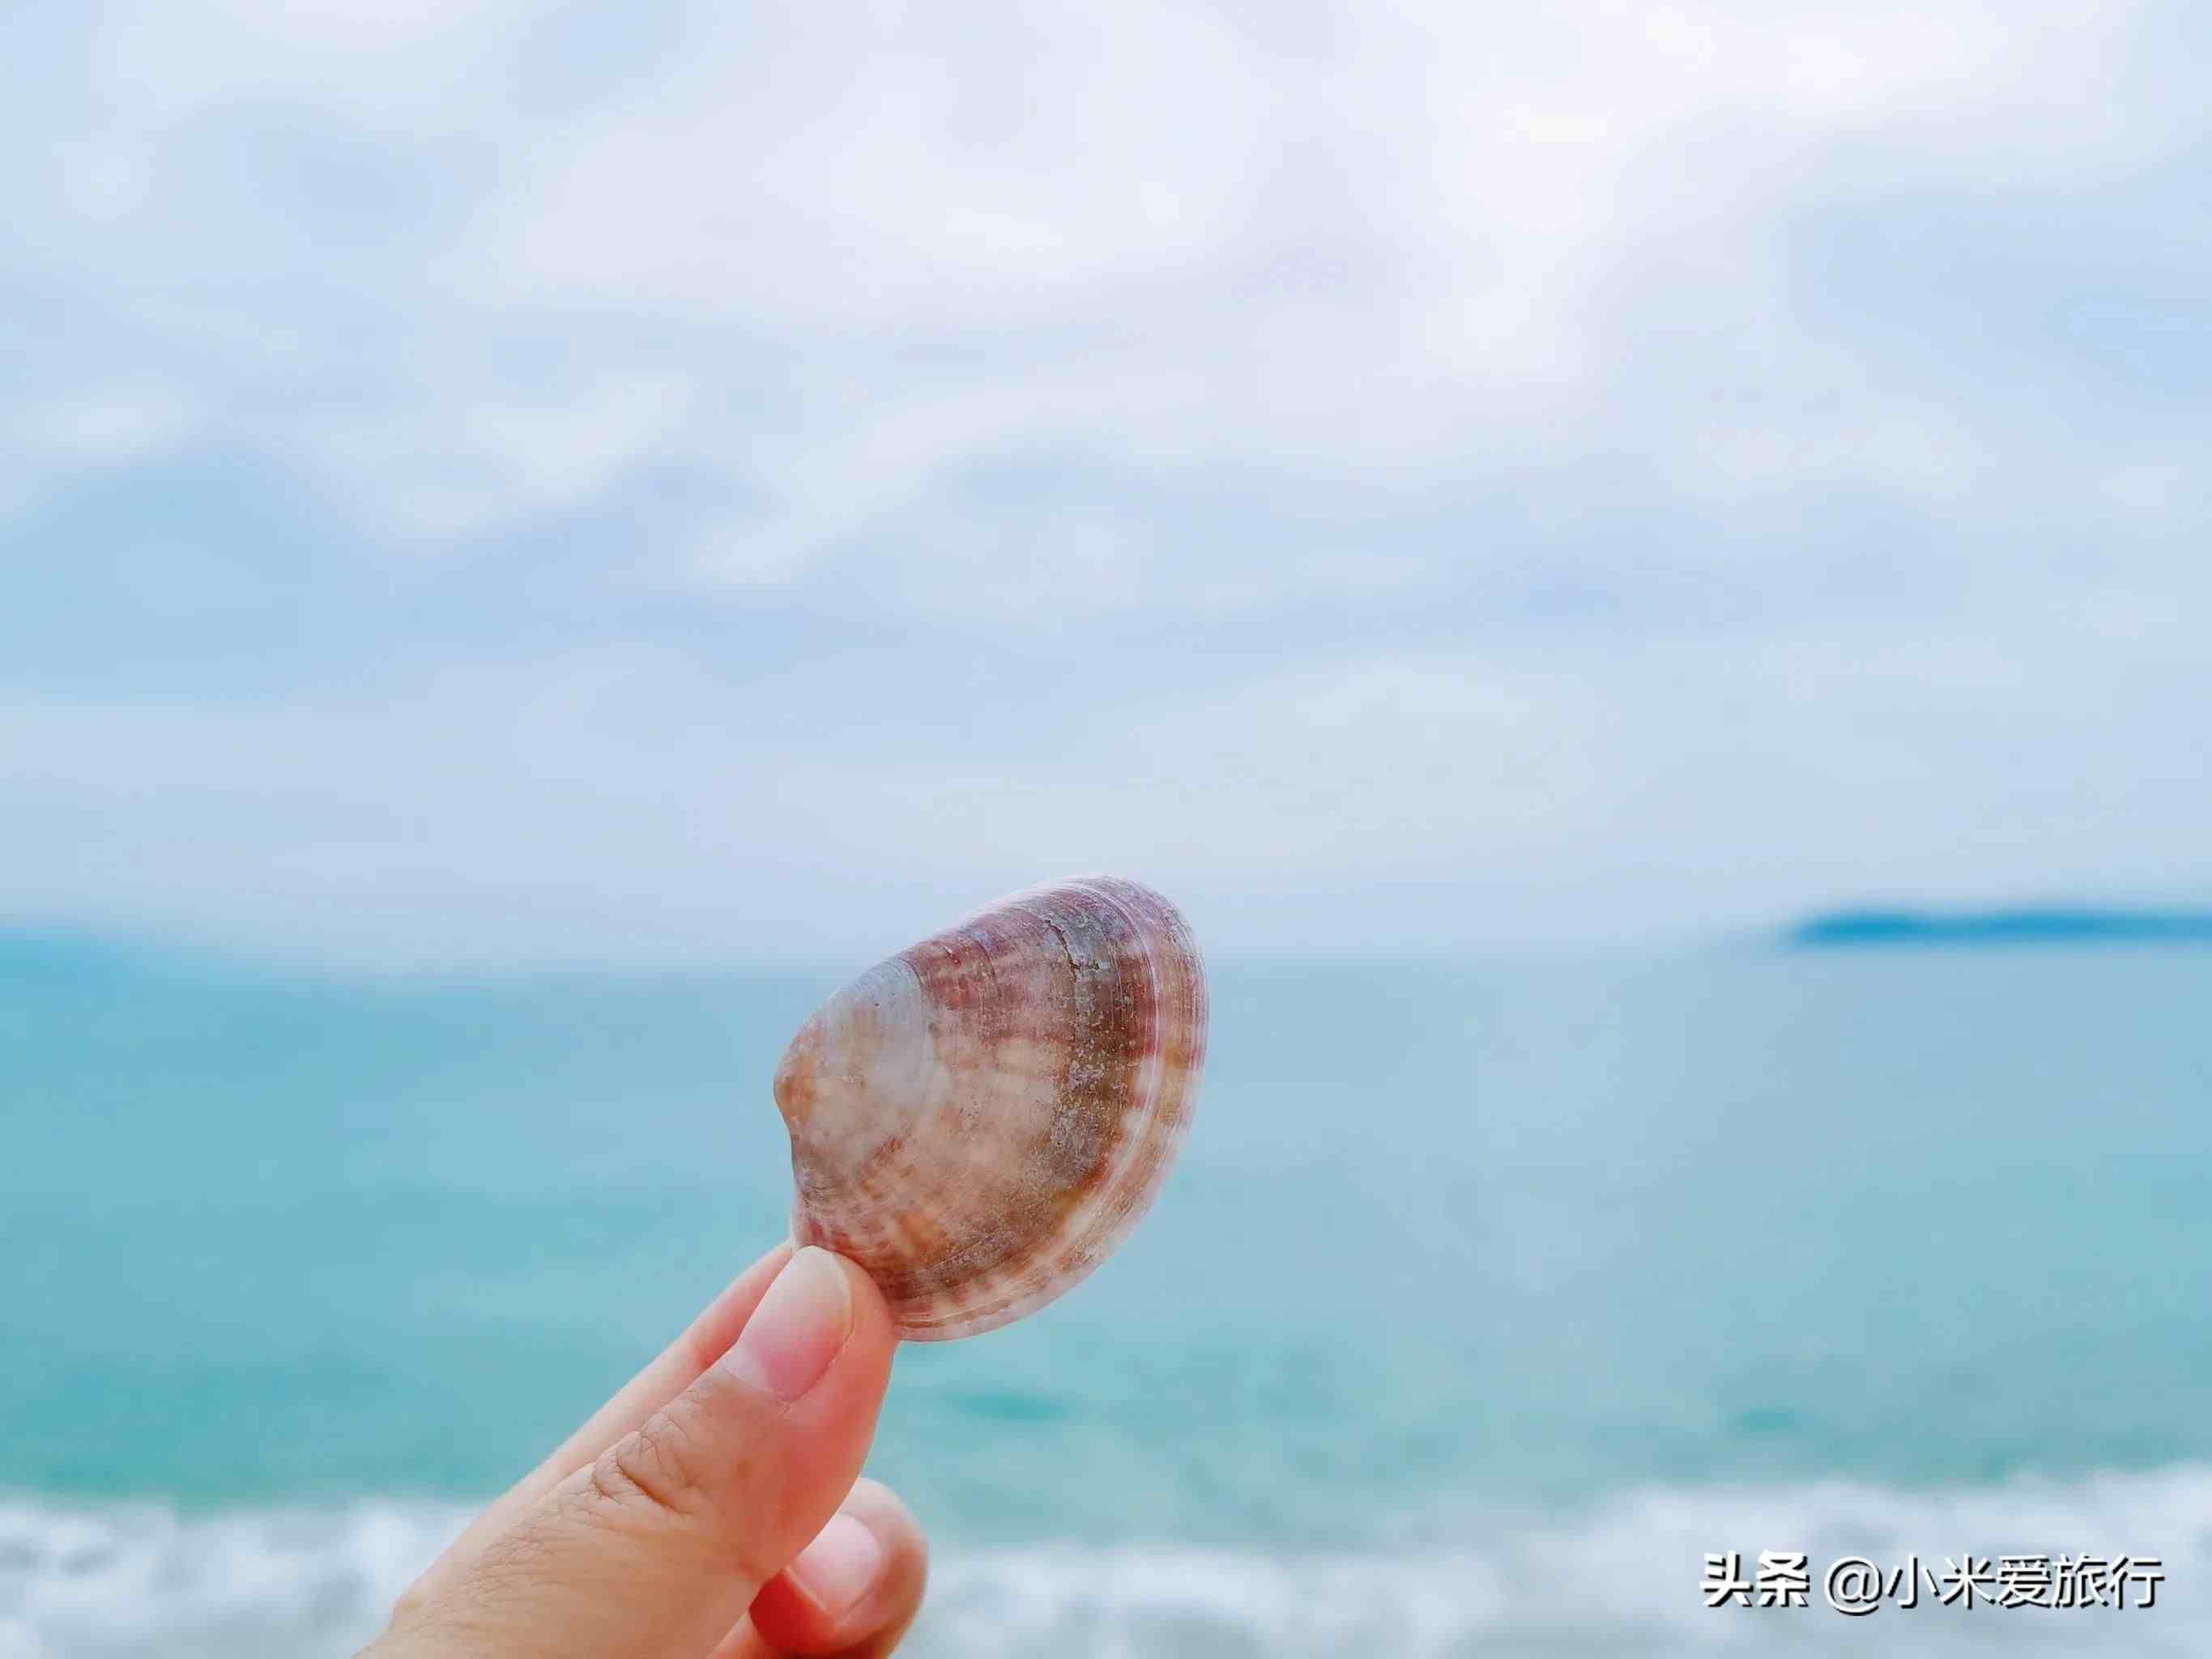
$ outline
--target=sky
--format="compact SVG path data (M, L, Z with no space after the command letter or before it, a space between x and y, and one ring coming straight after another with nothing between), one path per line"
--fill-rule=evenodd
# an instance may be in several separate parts
M1832 903L2212 897L2212 10L2185 3L1415 3L604 5L507 0L88 1L0 12L10 84L0 136L0 919L395 967L819 960L892 949L1008 888L1087 869L1138 875L1178 898L1214 950L1355 952L1539 947L1726 934Z

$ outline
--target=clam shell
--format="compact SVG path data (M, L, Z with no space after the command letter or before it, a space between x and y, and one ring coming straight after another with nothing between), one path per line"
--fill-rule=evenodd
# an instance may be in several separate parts
M1206 1000L1199 951L1184 919L1166 899L1133 881L1096 876L1040 885L1005 898L875 967L836 994L795 1035L775 1073L775 1097L790 1133L795 1182L793 1239L842 1253L866 1270L884 1292L902 1338L939 1341L994 1329L1047 1304L1091 1273L1140 1218L1161 1185L1188 1124L1206 1042Z

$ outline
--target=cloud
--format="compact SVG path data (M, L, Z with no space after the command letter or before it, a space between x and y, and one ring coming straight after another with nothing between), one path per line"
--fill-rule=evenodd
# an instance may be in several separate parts
M375 309L371 342L335 335L326 317L230 398L293 400L335 379L347 395L267 439L405 537L447 542L607 494L664 460L738 481L673 552L705 579L778 578L955 503L977 471L1041 461L1080 478L1288 492L1315 511L1347 511L1377 489L1451 499L1486 489L1553 492L1578 465L1586 488L1688 500L1724 519L1735 501L1846 488L2001 517L1990 473L2051 456L2047 436L2000 406L1960 410L1941 378L1893 360L1868 375L1838 307L1808 303L1796 245L1809 214L1893 190L2027 191L2046 209L2124 177L2191 132L2177 97L2085 97L2079 64L2139 77L2166 14L2155 7L1766 8L1540 6L1511 14L1325 7L1273 36L1237 13L1139 3L1087 20L1048 6L818 8L769 16L649 9L638 32L659 50L595 78L573 61L602 43L562 40L564 12L512 3L409 9L182 7L132 13L96 31L104 76L68 137L89 194L131 178L149 229L118 240L213 283L264 286L272 264ZM382 235L307 245L317 215ZM275 295L276 319L319 307L312 291ZM191 237L184 216L211 208L220 240ZM106 265L110 302L145 298Z
M1532 683L1474 662L1388 658L1298 672L1237 691L1211 705L1097 728L1079 742L944 732L901 754L839 755L750 715L744 696L664 655L624 651L381 684L313 706L52 697L0 703L0 797L21 855L0 885L0 911L137 917L218 938L241 916L257 934L296 935L309 917L326 949L400 962L562 955L562 935L610 909L629 917L633 936L593 937L586 955L722 957L737 939L849 943L871 930L824 895L905 881L919 910L933 894L976 896L1040 870L1135 866L1215 891L1258 880L1309 886L1406 871L1432 876L1457 860L1539 845L1589 787L1592 699L1572 685ZM440 907L428 937L408 936Z
M393 964L852 957L1043 873L1110 867L1146 874L1183 897L1209 936L1233 948L1440 948L1645 937L1759 925L1798 904L1870 894L1997 897L2053 890L2174 896L2203 815L2201 777L2166 732L2130 715L2204 690L2203 665L2179 639L2131 635L2132 662L2084 674L2063 629L2031 641L1930 637L1861 653L1814 640L1775 644L1736 659L1662 642L1612 672L1644 696L1613 696L1589 664L1388 651L1297 669L1191 701L1123 696L1089 720L1025 720L973 688L919 708L892 684L854 689L852 703L886 702L872 724L838 707L793 720L814 667L733 684L677 653L635 648L400 673L313 703L15 697L0 706L0 813L10 827L0 913L100 921Z
M0 902L395 956L557 954L605 917L594 946L644 957L808 933L862 935L905 879L969 893L1073 864L1128 860L1186 884L1249 939L1537 937L1734 921L1868 886L2160 888L2204 878L2205 808L2172 775L2203 692L2207 448L2196 391L2212 361L2195 204L2206 144L2202 34L2171 4L1522 6L852 6L193 4L49 9L11 21L18 60L53 64L0 118L28 234L0 259L21 338L0 390L0 760L9 771Z

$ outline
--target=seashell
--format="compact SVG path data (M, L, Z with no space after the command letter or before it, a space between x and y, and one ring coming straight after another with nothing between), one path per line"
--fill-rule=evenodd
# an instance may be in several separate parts
M1129 880L1098 876L1039 885L1003 899L873 968L836 994L796 1033L775 1075L774 1095L791 1134L795 1187L792 1237L842 1253L872 1274L906 1340L944 1340L997 1328L1047 1304L1090 1273L1139 1220L1161 1186L1189 1122L1206 1042L1206 999L1198 949L1183 918L1165 898Z

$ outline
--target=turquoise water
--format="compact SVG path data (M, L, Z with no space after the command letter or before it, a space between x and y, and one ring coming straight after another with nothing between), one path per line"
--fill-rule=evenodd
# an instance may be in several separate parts
M2073 1547L2206 1554L2212 1403L2212 952L2160 948L1831 954L1744 946L1656 957L1322 966L1216 964L1213 1054L1188 1152L1152 1218L1121 1255L1063 1303L1002 1334L902 1352L872 1468L906 1494L939 1541L940 1607L924 1652L1377 1651L1291 1611L1333 1572L1387 1620L1431 1609L1379 1651L1719 1652L1760 1632L1698 1611L1698 1551L1790 1547L1777 1538L1717 1536L1747 1516L1823 1537L1889 1530L1903 1549L1997 1551L2013 1540L1911 1535L1970 1516L1998 1529L2036 1500ZM782 1229L787 1165L765 1084L783 1039L837 974L439 982L314 977L21 937L0 945L0 1627L55 1653L176 1652L179 1618L218 1650L341 1650L392 1576L565 1432ZM1529 1539L1620 1552L1624 1588L1577 1611L1498 1589L1514 1573L1579 1582ZM2208 1637L2178 1571L2167 1606L2081 1651L2197 1651ZM141 1558L176 1585L168 1642L100 1603ZM293 1514L283 1556L313 1607L240 1584L240 1565ZM1821 1612L1801 1638L1879 1650L1875 1625ZM2016 1623L1913 1626L1923 1640L2019 1640Z

